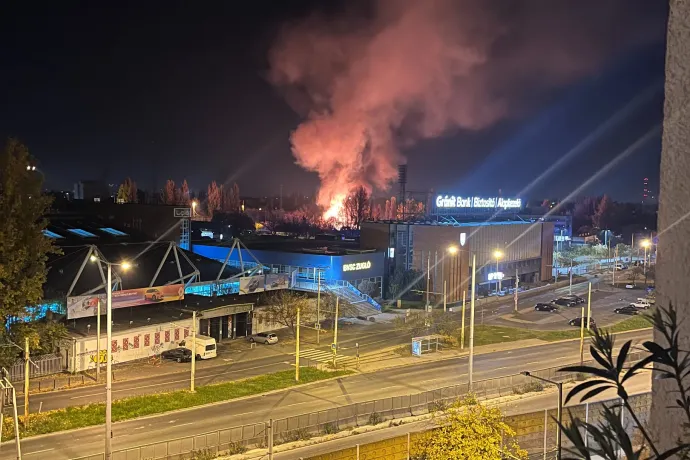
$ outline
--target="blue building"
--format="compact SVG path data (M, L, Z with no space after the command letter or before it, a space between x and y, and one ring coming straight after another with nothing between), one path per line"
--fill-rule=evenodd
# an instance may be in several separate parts
M262 265L271 268L272 273L292 273L296 271L298 277L303 280L314 280L318 278L322 280L336 282L340 281L349 283L357 288L365 281L375 284L378 292L364 292L374 297L380 297L384 271L384 255L383 251L369 250L339 249L328 248L304 249L297 251L287 251L260 249L248 249L244 248L231 250L229 246L212 245L195 243L192 248L193 252L207 258L223 262L228 258L228 264L234 267L239 267L240 263L252 266L257 259Z

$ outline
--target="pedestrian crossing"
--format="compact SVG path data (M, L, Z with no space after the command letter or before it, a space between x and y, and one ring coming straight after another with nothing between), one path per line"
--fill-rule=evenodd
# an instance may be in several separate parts
M308 365L308 361L315 361L319 363L333 363L333 354L331 351L327 351L314 349L305 349L300 351L300 358L302 366ZM356 360L355 357L342 354L338 354L336 357L336 365L346 366L350 364L355 364ZM295 353L291 353L292 356L295 356Z

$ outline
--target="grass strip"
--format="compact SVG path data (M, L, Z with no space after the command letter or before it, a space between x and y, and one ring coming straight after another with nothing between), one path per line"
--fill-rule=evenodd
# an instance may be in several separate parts
M563 330L543 331L500 326L482 325L475 325L474 344L477 346L531 339L537 339L547 341L554 341L572 339L580 338L580 328L576 327L568 330ZM652 327L648 320L641 316L633 316L608 327L603 328L615 333ZM466 347L468 345L468 334L465 334Z
M114 422L128 420L144 416L154 415L211 403L226 401L292 387L299 385L350 374L348 370L326 371L303 367L300 371L300 383L295 382L295 371L284 371L241 380L197 387L195 394L185 390L151 395L138 396L114 401L112 405L112 417ZM99 403L73 407L29 415L28 423L20 424L20 438L105 424L105 403ZM2 440L14 439L13 422L12 417L5 417L2 429ZM24 418L20 417L23 423Z

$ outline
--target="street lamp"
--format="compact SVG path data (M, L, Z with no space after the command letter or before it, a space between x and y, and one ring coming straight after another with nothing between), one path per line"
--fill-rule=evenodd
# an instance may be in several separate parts
M647 251L650 246L651 246L651 242L647 239L646 239L641 242L641 245L644 249L644 256L643 267L644 273L646 276L647 256Z
M555 385L558 389L558 402L557 419L558 423L556 435L557 451L557 459L561 460L562 443L561 438L561 426L562 422L563 402L563 386L562 382L558 382L544 378L533 375L528 371L524 371L520 373L527 377L529 377L546 383Z
M501 277L499 274L499 263L500 259L504 256L503 252L499 250L495 250L493 254L496 260L496 267L497 289L497 296L499 291L501 291Z
M100 263L107 265L107 283L106 290L107 296L106 309L107 333L106 356L106 422L105 445L105 460L110 460L112 456L112 355L112 348L112 266L118 266L125 271L131 268L131 263L127 261L123 261L119 263L112 263L99 258L95 255L90 255L91 262Z
M448 247L447 250L451 255L455 255L458 253L459 249L457 246L453 245L452 245Z

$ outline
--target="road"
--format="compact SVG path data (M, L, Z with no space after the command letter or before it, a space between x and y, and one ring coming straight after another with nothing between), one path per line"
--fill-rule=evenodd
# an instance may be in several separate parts
M114 424L114 449L120 449L252 423L282 418L356 402L362 402L374 399L408 394L460 383L467 382L467 357L462 357L401 368L395 368L318 383L302 388L296 388L265 395L136 420ZM475 356L475 380L516 374L520 371L558 366L579 361L579 342L556 343ZM23 459L50 458L54 460L68 459L103 452L103 425L89 428L25 439L23 443ZM637 342L651 337L651 331L638 331L624 336ZM3 443L0 460L12 458L14 454L11 443Z

